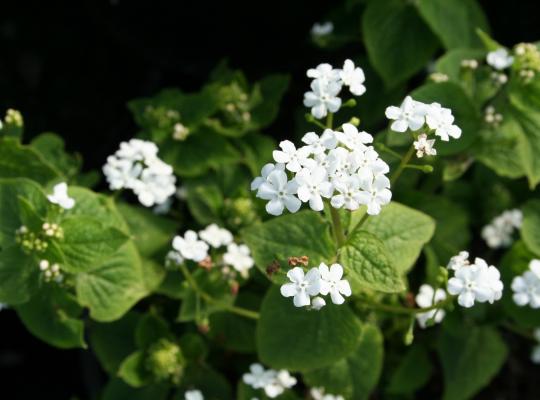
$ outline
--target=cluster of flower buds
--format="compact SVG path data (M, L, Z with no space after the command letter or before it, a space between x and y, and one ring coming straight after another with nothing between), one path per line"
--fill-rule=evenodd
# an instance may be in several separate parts
M64 235L63 229L57 224L55 223L44 222L42 226L43 231L45 235L45 236L54 238L59 239L63 239Z
M530 82L540 70L540 52L537 46L531 43L520 43L514 47L515 61L515 68L525 83Z
M51 263L47 260L44 259L39 262L39 268L43 277L46 282L54 281L58 283L63 282L63 275L61 271L59 263Z
M502 114L496 112L495 108L491 105L485 108L484 117L485 122L489 125L494 127L498 127L502 121L504 119L503 118Z
M48 241L39 236L29 230L24 224L16 230L15 234L15 238L16 242L24 249L22 250L29 252L34 251L41 252L45 251L48 247Z

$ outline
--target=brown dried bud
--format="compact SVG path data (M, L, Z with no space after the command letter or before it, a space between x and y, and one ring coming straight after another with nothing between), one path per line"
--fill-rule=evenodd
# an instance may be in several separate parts
M271 276L276 273L280 270L280 265L278 261L276 260L274 260L273 262L266 267L266 272L268 276Z
M198 266L204 269L209 270L212 268L213 265L212 260L209 256L199 262Z
M294 266L301 265L307 267L309 261L309 257L307 256L301 256L299 257L289 257L288 262L289 266L296 267Z

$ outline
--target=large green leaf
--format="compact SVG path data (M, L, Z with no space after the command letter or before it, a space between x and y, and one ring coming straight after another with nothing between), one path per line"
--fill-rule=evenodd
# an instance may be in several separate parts
M534 252L538 256L540 256L540 200L531 200L525 204L522 209L523 213L523 224L521 230L521 235L523 240L529 249Z
M288 86L290 79L288 75L281 75L278 74L267 76L257 83L259 86L262 98L262 102L255 106L251 111L251 117L253 122L258 128L262 128L270 124L278 114L280 102Z
M308 256L311 265L317 265L321 262L327 262L336 256L336 250L331 238L328 225L317 212L303 211L294 214L278 217L264 223L252 226L242 232L242 236L252 253L258 268L265 274L265 267L277 259L283 266L290 256Z
M82 310L73 297L62 288L47 285L41 289L38 293L35 293L30 301L16 307L17 313L26 327L32 334L51 345L61 348L75 348L80 347L85 348L86 344L84 338L84 324L80 317Z
M379 329L373 325L364 325L356 347L350 355L334 364L325 368L312 370L303 374L304 381L312 387L323 387L327 393L338 395L357 400L368 399L379 380L383 365L383 338Z
M146 366L146 354L142 351L135 351L124 360L119 367L118 372L118 376L122 378L128 384L133 387L141 387L150 383L153 378L151 373Z
M428 103L435 102L439 103L444 107L450 108L455 118L455 124L459 126L462 130L462 136L458 139L451 138L446 142L438 139L435 146L439 155L447 155L461 152L469 148L475 141L478 137L477 133L480 125L480 116L473 103L463 90L458 84L451 82L446 82L442 83L428 83L418 88L410 94L416 100Z
M476 326L465 329L462 324L455 330L443 329L438 342L438 351L442 365L445 384L443 400L463 400L471 398L481 389L486 386L497 373L505 362L508 351L505 344L495 329L487 326L480 327Z
M21 304L27 302L38 285L38 273L39 269L37 263L30 257L23 252L17 245L1 249L0 256L0 302L12 305Z
M112 198L92 191L82 187L70 186L68 191L70 196L74 198L76 202L74 208L69 211L69 216L82 216L91 217L97 219L106 226L111 226L121 230L128 234L129 232L128 226L118 211Z
M459 47L477 47L481 46L481 41L476 32L477 28L488 31L488 24L486 18L482 10L475 0L419 0L418 7L420 14L433 31L437 34L441 41L447 49L451 49Z
M260 312L261 313L257 328L257 347L259 358L265 364L278 369L282 368L294 371L300 370L305 371L329 366L351 353L357 345L357 341L360 334L360 324L355 315L346 304L337 306L330 303L319 311L310 311L304 308L294 307L292 300L281 295L278 287L273 287L268 292L263 301Z
M81 158L78 154L74 155L68 154L65 150L64 140L59 135L49 132L41 134L34 138L30 144L31 147L36 150L39 154L59 171L61 171L66 177L70 178L74 176L79 172L82 162Z
M432 237L435 230L435 222L430 216L396 202L392 203L384 207L379 215L369 217L364 224L362 229L373 234L384 243L393 264L400 272L405 273L414 265L423 247ZM352 218L354 223L356 218Z
M392 373L389 384L385 390L391 394L410 394L422 387L428 382L433 370L432 364L430 360L428 350L419 342L415 342L401 358L399 364Z
M368 54L372 64L388 86L393 86L409 78L422 69L433 55L437 47L437 40L428 27L420 17L413 5L401 0L380 0L369 2L362 18L363 34Z
M349 236L345 245L341 250L341 260L345 270L345 275L350 281L353 288L353 293L361 288L371 289L390 293L399 292L405 289L401 273L395 265L386 248L382 241L373 234L360 229Z

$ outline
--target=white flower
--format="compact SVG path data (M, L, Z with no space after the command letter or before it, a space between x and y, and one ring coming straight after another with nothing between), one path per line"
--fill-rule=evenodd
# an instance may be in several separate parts
M350 149L353 150L362 150L366 149L366 144L373 143L373 136L368 133L364 131L359 132L357 128L353 125L349 123L346 123L342 125L343 132L336 132L336 135L339 141Z
M202 394L199 390L188 390L190 391L186 391L184 397L185 400L204 400L204 398Z
M284 370L276 371L273 381L272 381L264 387L265 394L270 398L274 398L282 394L285 390L294 386L297 382L296 378L290 375L288 371Z
M354 63L349 59L344 61L343 69L339 71L339 75L344 85L349 87L349 89L353 95L359 96L366 92L366 88L363 84L365 81L365 76L363 70L359 67L355 67Z
M179 236L175 236L173 240L172 247L176 250L186 259L196 261L194 262L199 262L205 259L208 255L208 251L209 247L207 243L198 239L197 233L191 230L185 231L184 237Z
M511 66L514 60L514 59L505 48L500 48L496 50L489 52L486 59L488 64L494 68L498 70L503 70Z
M439 136L444 141L448 141L449 137L458 138L461 136L461 130L458 126L453 124L454 118L450 109L442 107L439 103L433 103L427 108L427 113L425 117L426 123L429 127L431 129L435 130L435 135Z
M422 308L430 307L437 303L446 299L446 292L441 289L434 290L434 288L427 284L420 285L419 291L415 298L417 305ZM416 318L421 328L425 328L428 320L432 319L436 323L440 323L443 319L445 315L445 311L441 309L437 309L422 313L417 314Z
M176 123L173 128L173 134L172 136L174 140L182 141L186 139L189 134L189 128L188 128L181 123Z
M404 100L400 107L392 106L387 107L385 113L387 118L394 121L391 125L391 130L398 132L404 132L408 129L415 131L421 128L425 124L426 104L414 100L408 95Z
M305 134L302 138L302 142L307 144L306 148L310 150L308 151L313 154L319 154L323 153L327 150L334 149L337 144L337 140L335 132L330 129L325 129L323 133L320 137L314 132L309 132Z
M273 157L276 162L285 164L286 169L292 172L298 172L302 167L310 153L310 148L306 147L302 147L297 150L295 146L290 140L287 140L280 142L279 147L283 150L273 150Z
M267 181L269 174L275 170L282 170L286 169L284 164L277 163L279 164L266 163L261 170L261 176L255 178L251 183L251 191L258 190L258 189L262 183Z
M250 386L255 389L265 388L264 387L271 383L274 378L275 371L269 370L267 371L261 364L255 363L250 365L250 372L243 374L242 379L244 383Z
M311 299L311 308L318 311L319 310L323 308L326 304L326 302L322 297L318 296L315 297Z
M495 248L508 247L513 241L512 235L515 229L519 229L521 227L523 219L523 215L521 211L517 209L505 211L501 214L493 219L490 224L486 225L482 230L481 235L482 237L490 248Z
M468 259L470 254L466 251L461 251L458 255L451 257L447 266L448 269L456 271L465 266L467 266L470 264Z
M358 176L366 178L388 173L389 171L389 167L387 163L379 157L379 154L375 151L373 147L369 146L362 150L357 150L352 153L353 166L353 170L358 174Z
M171 166L158 159L156 159L148 163L147 168L143 169L138 180L134 182L131 188L138 197L140 203L145 206L150 207L156 204L161 204L167 201L170 196L174 195L176 190L175 183L176 179L173 174L173 170Z
M378 175L373 178L369 177L360 179L360 186L362 190L360 192L358 197L361 204L367 205L367 213L370 215L376 215L380 213L382 205L386 205L390 202L392 195L391 191L389 190L390 186L390 180L384 175Z
M415 149L417 150L416 154L418 158L422 158L425 155L436 155L437 151L434 148L435 139L428 140L426 134L420 134L417 139L413 144Z
M222 246L229 245L233 240L233 236L230 231L224 228L221 228L214 223L209 225L203 230L199 232L199 237L215 248L218 248Z
M333 68L330 64L326 63L320 63L316 68L308 69L307 73L307 77L312 78L315 80L319 80L322 83L337 82L339 79L339 70Z
M360 193L360 180L355 176L348 176L343 178L334 180L334 185L335 189L340 193L334 195L331 199L331 205L335 208L339 208L343 207L349 210L355 210L360 207L360 203L362 199Z
M167 254L165 258L165 264L168 265L179 265L183 263L184 259L179 252L174 250L170 250Z
M234 243L230 243L227 247L227 252L224 254L223 259L226 264L232 266L236 270L245 278L248 276L248 272L254 265L254 261L250 254L250 251L247 245L242 244L238 245Z
M514 277L511 286L513 292L513 300L517 305L522 306L528 305L532 308L540 308L540 260L534 259L529 262L529 270L525 271L522 275Z
M493 302L500 299L502 295L503 285L501 280L499 271L493 266L488 266L484 259L476 258L474 263L469 266L463 267L457 270L453 278L449 279L448 284L448 293L458 296L458 303L462 306L468 308L473 306L475 301L482 302Z
M317 37L327 36L328 35L332 33L334 29L334 26L332 22L328 21L321 23L316 23L312 26L311 31L312 36Z
M275 170L269 174L266 182L263 182L259 187L257 197L269 201L266 206L266 209L269 214L277 216L282 214L285 207L291 212L294 213L298 211L301 205L301 202L295 195L298 189L298 184L294 179L288 182L286 172L279 170Z
M330 294L333 304L343 304L345 300L343 296L349 297L352 293L348 280L342 279L343 275L343 267L339 264L332 264L329 268L325 263L321 263L318 268L321 276L320 289L320 294L325 295Z
M329 112L334 113L338 111L341 106L341 99L337 96L341 90L341 86L338 82L332 81L327 82L326 80L316 79L311 84L311 91L306 92L304 95L304 106L311 108L311 114L318 119L324 118Z
M324 388L313 388L311 389L310 390L310 396L311 396L313 400L344 400L344 397L340 395L325 394L325 392Z
M287 272L287 276L291 282L283 284L280 289L281 293L284 297L294 297L293 302L296 307L310 306L310 296L315 296L320 293L321 283L320 271L316 268L312 268L306 275L301 267L295 267Z
M67 190L68 188L66 182L61 182L63 183L56 184L53 189L53 194L47 196L48 200L52 203L56 204L65 209L69 209L73 208L75 204L75 200L69 196Z
M299 186L298 189L298 198L304 202L309 202L310 208L316 211L322 211L324 207L322 197L329 198L332 196L333 189L333 185L328 181L328 177L326 169L322 167L317 167L312 170L305 168L296 174L296 180Z

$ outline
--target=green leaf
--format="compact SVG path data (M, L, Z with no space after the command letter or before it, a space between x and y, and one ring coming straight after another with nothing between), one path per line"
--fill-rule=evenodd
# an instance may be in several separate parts
M436 143L437 152L441 155L455 154L463 151L469 148L478 138L477 134L480 124L480 118L479 114L476 110L475 106L463 90L458 84L451 82L445 82L441 83L429 83L422 86L412 92L411 95L415 100L429 103L434 102L438 102L444 107L451 108L453 114L455 118L455 124L459 126L462 130L462 136L458 139L450 138L450 141L445 142L438 139Z
M278 287L274 286L267 293L263 301L260 312L261 313L257 328L256 340L259 358L264 363L276 369L287 369L293 371L305 371L325 367L332 364L351 353L357 345L357 340L360 334L360 324L355 315L346 304L337 306L330 303L319 311L312 311L301 308L294 307L292 300L281 295Z
M522 207L523 215L523 224L521 228L521 236L528 248L538 256L540 256L540 200L530 200Z
M428 27L419 16L415 7L407 2L399 0L381 0L369 2L362 18L363 34L367 51L372 64L388 86L393 86L408 79L425 67L437 48L437 40Z
M200 224L205 225L218 222L221 220L221 213L223 205L223 195L217 183L209 180L210 179L197 179L195 180L187 180L185 184L187 193L187 203L190 211L193 216Z
M38 283L38 274L39 268L36 261L26 254L17 246L12 246L0 250L0 302L12 305L22 304L30 300L31 295L37 287Z
M136 351L129 355L121 364L118 371L118 376L122 378L126 383L133 387L140 387L149 384L152 380L152 374L147 370L145 362L145 354L141 351Z
M470 327L466 330L461 324L460 329L451 332L446 329L442 331L438 343L438 351L442 364L445 386L442 400L463 400L471 398L481 389L487 385L497 373L505 362L508 352L506 346L495 329L490 327Z
M262 96L262 102L254 107L251 111L252 121L259 129L269 125L274 120L278 113L280 102L289 84L290 79L288 75L281 75L277 74L265 77L261 81L257 83L260 87L260 91Z
M362 229L373 234L384 243L393 264L401 273L407 272L415 263L424 245L429 242L433 235L435 230L435 223L433 219L424 213L420 212L396 202L393 202L384 207L379 215L369 217L364 224Z
M486 18L482 10L475 0L419 0L418 7L420 14L433 31L437 34L441 41L447 49L451 49L459 47L477 47L481 46L481 42L476 33L476 29L480 28L487 31L489 29Z
M244 161L248 167L253 177L259 176L262 166L266 163L272 161L272 152L276 147L275 141L270 137L254 133L244 137L236 143L242 150L244 154Z
M73 209L69 211L70 216L84 216L97 219L106 226L111 226L121 230L128 234L129 232L128 226L118 211L112 198L92 191L83 187L69 186L69 195L75 199L76 203Z
M168 398L168 394L170 390L169 385L165 384L161 384L149 385L142 388L134 388L126 384L119 378L114 378L108 382L108 383L104 390L102 400L165 400Z
M392 373L389 384L386 390L391 394L411 394L425 385L429 380L432 374L433 370L432 364L430 360L428 352L424 345L415 342L401 359L399 364Z
M308 256L310 261L311 265L317 265L321 262L327 262L335 256L336 250L330 235L328 224L324 221L318 213L310 211L302 211L294 214L278 217L261 224L255 225L242 231L242 236L252 253L258 268L264 273L267 266L276 259L282 263L292 256Z
M203 395L205 400L230 400L233 398L231 388L226 378L218 372L208 366L195 364L189 364L185 371L181 386L173 398L175 400L185 400L185 391L195 389L200 390Z
M477 29L477 34L483 44L485 49L489 51L493 51L498 49L505 46L503 46L493 39L485 32L481 29Z
M152 344L162 338L168 338L171 334L167 322L159 316L151 313L148 313L141 317L138 322L135 332L135 342L138 348L144 348Z
M62 174L51 164L44 159L37 151L30 147L22 145L15 140L8 138L2 138L0 141L0 178L29 178L39 183L44 185L52 181L62 179Z
M178 224L166 218L158 216L146 209L129 205L125 203L118 203L118 210L122 215L128 224L131 234L139 252L144 257L151 257L155 255L162 256L169 248Z
M60 225L64 232L64 238L59 244L65 259L65 267L70 273L85 272L87 269L95 267L96 264L110 256L120 248L128 240L128 236L121 231L113 227L108 227L103 225L100 220L88 217L77 216L65 218Z
M63 349L74 348L86 348L86 344L84 340L84 322L79 318L82 311L81 307L77 304L76 300L62 288L51 286L52 287L45 286L39 292L34 295L30 301L22 305L16 306L17 313L27 329L34 335L49 344Z
M254 322L243 317L231 313L223 312L213 314L210 318L210 327L209 336L218 344L224 348L239 353L253 353L256 351L255 338L255 331L256 327Z
M126 357L136 350L134 339L134 334L140 315L134 311L130 311L121 318L113 322L105 323L100 323L92 321L89 327L89 339L92 351L94 352L104 370L110 375L115 376L120 365Z
M458 49L453 49L447 52L438 59L435 66L437 72L440 72L446 74L450 80L456 83L462 83L463 73L463 69L460 63L465 59L475 59L477 60L485 58L486 52L480 49L462 48L456 48ZM465 83L470 84L470 81Z
M140 258L134 245L128 242L110 257L83 272L78 273L75 277L76 292L79 303L89 308L91 317L98 321L111 321L119 318L131 308L135 303L148 294L148 290L145 284Z
M393 263L383 242L374 235L363 230L359 230L349 236L345 245L341 250L341 260L345 270L345 275L350 281L354 292L362 288L372 289L384 292L393 293L403 291L405 288L400 272Z
M50 132L46 132L35 137L29 145L34 149L46 160L54 166L57 170L62 172L68 178L74 177L80 170L82 163L81 157L78 154L74 155L68 154L65 149L64 140L59 135Z
M304 380L310 387L323 387L328 394L339 395L358 400L368 399L378 382L382 371L383 363L383 337L379 329L373 325L364 325L356 347L350 355L334 364L326 368L312 370L303 374Z
M208 354L208 347L203 336L193 333L188 332L182 335L179 339L179 343L182 353L184 357L188 363L201 363L205 359Z

